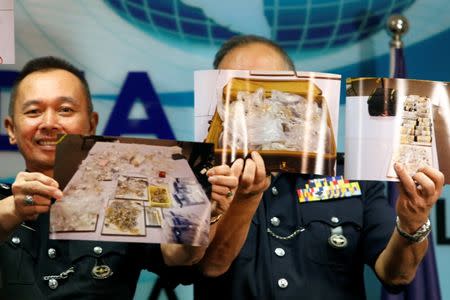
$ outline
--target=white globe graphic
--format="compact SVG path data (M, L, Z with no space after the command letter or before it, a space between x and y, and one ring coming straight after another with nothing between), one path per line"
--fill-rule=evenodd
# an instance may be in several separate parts
M175 44L192 43L198 43L215 46L219 45L235 34L252 33L263 35L274 40L287 50L294 53L303 50L326 50L352 44L373 34L385 26L386 20L390 15L401 12L412 4L415 0L317 0L311 1L289 0L225 0L221 1L201 0L104 0L117 14L135 26L155 37Z

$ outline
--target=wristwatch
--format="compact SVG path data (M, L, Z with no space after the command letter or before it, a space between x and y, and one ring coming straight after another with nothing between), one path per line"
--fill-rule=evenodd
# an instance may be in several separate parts
M398 216L397 215L396 222L396 228L398 232L401 236L405 238L409 241L413 243L419 243L426 239L429 234L431 231L431 223L429 219L414 233L410 234L404 231L400 228L400 221Z

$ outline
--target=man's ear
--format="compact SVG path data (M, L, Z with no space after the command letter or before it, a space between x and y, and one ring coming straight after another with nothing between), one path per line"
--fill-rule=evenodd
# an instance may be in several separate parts
M4 122L5 127L7 131L9 138L9 143L12 145L16 144L16 140L14 126L14 122L11 116L7 116Z
M96 131L96 128L98 124L99 117L97 112L92 112L90 116L90 132L88 132L92 135L95 135Z

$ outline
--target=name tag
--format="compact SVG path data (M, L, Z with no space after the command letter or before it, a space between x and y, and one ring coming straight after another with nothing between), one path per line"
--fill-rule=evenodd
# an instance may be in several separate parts
M351 182L343 178L343 176L338 176L334 177L328 177L320 178L309 180L305 187L297 190L299 201L301 203L327 200L359 196L361 195L361 190L358 182Z

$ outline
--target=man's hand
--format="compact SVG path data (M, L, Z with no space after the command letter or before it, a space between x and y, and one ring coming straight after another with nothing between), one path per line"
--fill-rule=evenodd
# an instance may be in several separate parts
M208 180L212 185L211 200L214 205L212 215L216 216L217 215L223 214L227 211L234 196L238 187L239 179L242 172L243 166L244 163L242 159L238 159L232 164L231 169L228 165L223 165L217 166L212 168L207 172Z
M438 199L441 194L444 183L444 176L439 170L429 167L420 168L417 173L412 176L409 175L401 164L395 163L395 170L400 180L399 187L399 195L396 207L397 214L400 220L401 228L405 231L411 234L417 231L427 220L431 209Z
M266 176L264 161L257 151L251 152L251 158L247 158L245 162L241 159L236 160L227 174L232 174L239 179L239 184L232 191L234 195L227 198L228 188L213 189L217 196L228 199L226 209L223 213L224 215L210 233L211 242L200 264L200 268L205 275L213 277L223 274L230 266L239 253L246 239L252 219L258 207L264 192L270 185L270 176ZM217 185L217 182L210 177L210 182ZM226 170L226 167L221 166L220 170Z
M235 194L239 195L242 198L254 197L257 196L260 198L264 192L270 185L271 181L270 176L266 175L265 165L263 160L261 156L258 152L254 151L251 154L251 159L247 158L245 162L245 166L241 176L239 187Z
M400 181L399 186L399 195L396 206L396 211L400 221L400 229L410 234L414 234L426 222L432 207L436 202L442 191L444 180L444 176L439 170L429 167L420 168L417 173L412 176L409 175L401 164L396 163L394 167ZM425 255L428 247L428 240L417 243L412 243L404 238L395 230L388 244L377 259L375 266L375 271L377 275L384 283L392 286L409 284L414 278L417 268Z
M48 212L51 204L51 198L58 200L62 198L63 195L57 182L53 179L41 173L19 172L12 186L12 190L14 202L14 206L15 214L23 221L36 219L39 214ZM26 197L30 199L27 204Z

